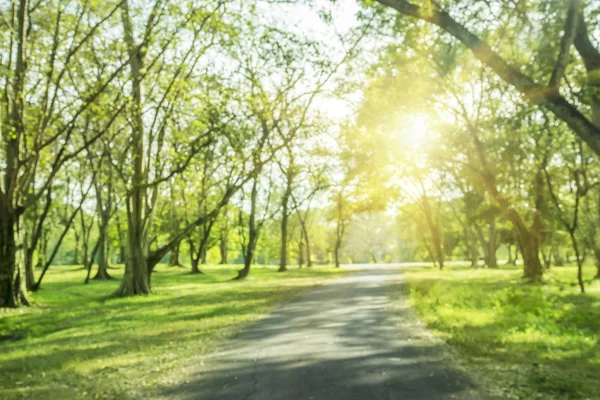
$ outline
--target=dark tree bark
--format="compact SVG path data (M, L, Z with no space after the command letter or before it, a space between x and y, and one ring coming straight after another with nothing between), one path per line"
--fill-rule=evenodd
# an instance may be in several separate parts
M204 274L204 273L199 267L199 265L201 261L201 256L199 253L198 256L194 257L193 255L191 258L191 273L194 274Z
M557 266L564 266L564 260L559 251L559 250L558 246L553 246L551 252L552 250L552 256L554 261L554 265Z
M108 272L108 256L106 247L108 234L107 233L107 225L106 227L103 221L100 225L101 229L101 233L100 231L97 245L98 249L98 267L97 272L93 279L96 280L107 280L112 279ZM93 257L92 262L93 264Z
M35 277L34 272L33 261L34 249L28 247L25 251L25 260L26 282L26 290L32 290L35 283ZM24 242L27 243L28 241L27 235L26 233Z
M566 217L559 201L558 197L554 191L551 179L548 171L544 168L548 190L553 203L558 213L560 221L566 229L568 231L572 246L575 253L577 266L577 278L581 293L585 293L585 287L582 274L584 260L576 235L578 224L578 216L581 197L585 194L581 184L578 181L578 174L574 173L570 178L575 180L577 182L575 192L575 203L573 209L573 215L571 221ZM580 151L582 152L581 146Z
M223 265L228 263L228 232L222 230L220 233L219 243L219 247L220 255L221 258L219 263Z
M113 173L109 172L107 178L108 183L104 186L100 177L95 179L96 205L99 222L98 251L98 267L97 272L93 279L96 280L109 280L111 278L108 272L108 263L109 265L107 246L109 244L108 235L108 229L113 210L112 203L113 189L111 181ZM102 169L104 153L98 163L98 169ZM107 199L103 198L103 192L107 192Z
M244 267L238 271L238 274L235 280L245 279L249 274L254 257L260 231L256 221L258 189L258 176L254 176L251 191L251 208L248 225L249 229L248 236L248 241L244 250Z
M99 241L96 241L96 242L92 250L90 258L85 262L84 267L87 271L86 277L84 281L85 284L88 284L90 280L92 267L93 265L93 261L96 257L99 245Z
M281 227L280 225L281 233L280 265L278 271L279 272L283 272L287 271L287 258L288 236L288 223L289 215L288 211L289 201L291 190L291 178L288 176L287 186L282 200L282 210Z
M306 264L307 268L309 268L313 266L312 256L311 249L310 241L310 237L305 233L305 238L304 236L305 241L306 257Z
M467 116L465 116L470 134L474 144L476 156L479 161L479 168L478 173L481 178L481 184L484 190L486 190L508 220L512 223L523 259L524 267L524 273L523 278L535 283L542 279L542 268L539 257L539 237L536 222L540 214L540 210L536 208L536 217L531 229L526 224L522 217L504 196L497 189L495 177L491 171L487 159L485 148L478 135L478 128L471 123ZM536 176L536 185L540 183ZM540 199L536 198L536 207Z
M598 88L600 85L600 53L591 41L588 32L586 23L583 14L579 14L579 20L577 24L577 33L574 39L574 44L577 51L583 60L586 68L590 96L590 105L592 113L592 120L598 128L600 125L600 92Z
M334 246L334 263L336 268L340 268L340 251L342 244L346 228L346 219L344 213L344 201L342 193L340 192L337 197L336 206L336 236Z
M476 236L471 231L471 229L468 229L469 232L467 234L468 238L467 238L471 262L471 266L472 268L476 268L478 267L479 257L479 253L478 249Z
M510 264L514 265L514 260L512 252L512 248L513 246L512 244L508 244L507 247L508 258L506 264Z
M188 238L191 259L192 261L192 268L191 273L194 274L204 273L198 268L199 264L206 264L207 255L209 248L215 243L210 241L210 236L217 216L216 213L213 217L205 221L201 226L201 232L197 248L192 238Z
M301 269L304 264L304 233L302 229L300 232L300 238L298 242L298 265Z
M52 186L49 186L46 193L44 206L38 216L38 208L37 203L33 208L33 221L31 232L25 235L24 245L26 246L24 250L25 254L26 286L27 290L33 290L35 284L35 280L33 263L33 259L36 249L38 250L38 266L42 267L46 261L47 245L47 231L43 229L46 220L49 214L52 202Z
M131 154L133 167L132 184L127 200L127 221L128 225L127 236L127 257L123 279L116 294L121 296L150 294L149 274L147 260L144 226L143 210L146 197L144 163L145 152L144 147L144 126L142 116L142 75L144 50L140 49L135 42L132 23L129 13L129 0L123 0L121 4L121 12L124 35L124 41L129 53L129 64L131 76L130 80L131 86L131 123L132 127L131 136Z
M177 243L174 247L170 254L170 259L169 264L171 267L182 266L181 262L180 261L180 243Z
M427 195L422 181L419 181L422 189L422 195L420 201L431 236L434 250L435 258L441 271L444 267L444 258L440 228L439 224L434 220L433 212L431 206L429 199Z
M547 270L551 268L551 260L552 256L551 249L549 249L545 250L544 246L541 246L540 248L543 264L545 269Z
M600 248L598 247L594 247L593 251L594 255L594 260L596 269L596 273L594 279L600 279Z
M29 304L26 287L23 221L22 217L24 210L19 200L15 201L19 176L20 160L24 137L24 126L23 122L24 108L24 98L26 33L28 10L29 6L27 0L21 0L14 4L16 17L16 29L14 41L16 45L15 59L15 67L10 94L7 88L8 102L7 126L13 130L11 134L5 133L3 128L2 135L5 142L5 167L4 180L0 186L0 307L16 307Z
M0 307L16 307L29 304L25 285L24 252L17 250L23 246L22 242L21 218L15 215L5 203L6 198L3 193L0 193L0 281Z
M533 282L541 280L543 269L539 257L539 239L537 234L527 227L523 220L513 207L511 207L507 200L497 192L494 185L490 190L508 220L512 223L517 235L517 239L522 257L523 261L524 278Z
M301 227L301 236L303 239L305 246L304 246L306 253L306 264L307 268L312 267L313 263L312 260L311 251L310 238L308 234L307 222L308 216L310 209L310 203L308 208L305 213L303 217L298 210L298 215ZM304 256L303 259L304 261Z
M74 228L73 230L75 238L75 245L73 259L73 264L75 265L79 265L79 251L80 239L80 235L76 229Z
M498 241L497 232L495 226L495 221L491 220L489 224L488 231L488 239L486 240L484 236L483 232L479 226L476 227L478 235L484 254L485 266L491 269L497 269L498 267L496 254L498 246Z
M125 235L121 227L120 219L119 218L117 214L116 220L117 232L119 240L119 264L125 264L126 260L126 256Z

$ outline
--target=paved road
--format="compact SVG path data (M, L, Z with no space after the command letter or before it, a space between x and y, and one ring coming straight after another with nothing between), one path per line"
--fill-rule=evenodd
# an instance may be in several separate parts
M366 270L319 287L297 298L233 339L227 349L204 360L197 373L192 375L189 383L163 392L162 397L176 399L223 400L362 400L483 399L474 390L470 380L449 366L443 355L443 348L426 334L409 307L394 308L393 319L386 290L401 290L402 278L399 270L376 269Z

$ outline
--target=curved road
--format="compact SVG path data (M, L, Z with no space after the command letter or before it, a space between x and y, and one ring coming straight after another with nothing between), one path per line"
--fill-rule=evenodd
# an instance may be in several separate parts
M444 356L444 347L430 337L416 319L410 307L402 304L391 313L387 290L403 290L401 270L377 268L366 270L319 287L296 298L230 341L226 350L204 358L187 384L164 391L160 396L172 399L225 400L361 400L484 399L475 390L468 378L453 368Z

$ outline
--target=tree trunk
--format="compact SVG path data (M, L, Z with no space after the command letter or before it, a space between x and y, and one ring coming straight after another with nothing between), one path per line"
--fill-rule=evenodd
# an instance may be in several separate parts
M497 252L497 232L495 226L495 221L491 221L489 227L489 236L487 244L486 261L488 268L494 269L498 269L496 250Z
M600 279L600 247L594 247L593 251L594 253L595 260L596 274L594 278L595 279Z
M198 267L201 262L202 258L201 250L202 252L202 239L201 239L197 249L196 249L193 237L190 235L188 238L189 249L191 264L191 274L203 274L203 271Z
M252 228L249 236L249 240L246 251L244 255L244 268L238 271L238 276L234 279L238 280L245 279L249 275L251 266L253 261L258 240L258 231ZM253 219L251 215L251 220ZM254 230L254 233L251 232Z
M521 253L524 265L524 273L523 277L531 281L540 281L542 276L542 266L539 257L539 250L537 240L528 230L523 230L519 232L519 240Z
M336 239L335 245L334 248L334 263L336 268L340 268L339 249L340 251L341 243L341 239Z
M150 283L148 277L148 266L145 254L143 250L143 240L141 236L141 223L137 222L135 216L130 216L128 235L128 249L124 275L120 286L116 293L117 295L122 296L150 294Z
M374 251L370 250L369 252L372 262L372 263L377 264L378 262L376 254Z
M306 264L307 268L312 267L313 265L311 253L310 239L309 239L308 235L305 234L305 238L306 258Z
M208 243L206 243L201 247L200 252L200 260L201 264L205 265L207 262L207 258L208 246L207 248Z
M576 229L572 228L569 233L573 248L576 256L577 270L577 278L581 293L585 293L585 288L582 275L583 259L582 259L577 240L575 236L575 230Z
M555 245L553 245L552 248L552 254L554 261L554 265L557 266L564 266L564 260L560 254L558 247Z
M477 239L470 228L464 228L464 238L467 249L468 256L470 259L471 264L470 267L473 268L478 268L478 256Z
M336 234L336 240L334 246L334 262L336 268L340 268L340 259L339 255L346 226L345 225L343 198L341 191L337 196L336 209L337 213Z
M26 288L28 291L32 290L35 284L35 280L33 262L34 248L27 248L25 251L25 260L26 282Z
M249 274L251 266L251 261L254 255L254 251L249 249L248 250L245 254L244 259L244 266L240 271L239 269L238 274L235 280L241 280L246 278Z
M227 232L222 231L220 236L219 243L219 248L221 260L220 259L220 264L228 264L228 236Z
M199 266L201 259L200 255L196 256L198 257L192 257L191 262L191 267L192 265L191 272L193 274L203 274L203 272L200 268L199 270Z
M405 0L376 0L381 4L391 7L404 14L435 24L460 41L473 52L473 56L492 69L498 76L525 96L530 102L548 109L559 119L565 122L596 154L600 155L600 126L595 118L600 112L600 95L593 96L590 104L593 111L595 123L589 120L569 101L555 92L549 91L545 85L539 84L528 76L524 75L518 67L513 67L508 63L485 42L455 20L446 12L425 6L419 7ZM583 19L581 18L577 35L574 43L586 66L587 73L595 78L589 81L597 82L597 72L600 67L600 56L594 46L589 40Z
M591 41L589 35L586 22L584 18L583 14L579 14L579 20L577 24L577 31L574 42L575 48L583 60L586 70L588 83L587 84L590 95L589 103L592 111L592 120L596 126L600 127L600 92L598 88L600 85L600 53Z
M25 258L24 259L26 279L26 290L31 291L35 284L35 280L33 262L33 258L36 247L36 244L31 242L35 241L35 237L30 237L35 235L35 232L30 235L28 232L26 232L24 242L24 254Z
M92 265L93 267L93 261L96 257L96 256L98 249L99 243L97 240L96 243L93 248L88 262L87 260L84 265L84 269L88 270L87 271L86 277L84 281L85 284L88 284L90 280Z
M287 250L288 228L288 203L290 187L289 188L289 184L283 197L282 208L282 216L280 230L281 228L281 240L280 259L280 263L279 267L278 272L283 272L287 271Z
M302 231L300 233L300 239L298 243L298 265L301 269L304 263L304 235Z
M143 50L139 49L134 40L132 22L130 18L128 1L124 0L121 4L122 10L122 19L124 34L124 40L129 52L129 63L131 74L131 111L132 115L131 146L131 155L133 166L133 174L127 204L128 223L127 258L123 280L116 294L122 296L146 294L150 293L150 287L149 274L145 248L145 239L143 212L145 201L146 191L144 187L146 180L146 171L144 171L144 127L142 115L142 86Z
M173 249L170 254L170 266L173 267L177 266L181 266L180 259L180 243L181 242L177 243Z
M108 257L106 249L107 235L106 227L102 228L105 222L101 222L101 232L99 233L98 244L98 267L97 272L93 279L96 280L107 280L112 279L108 273ZM90 261L93 263L93 260Z
M485 266L492 269L498 269L498 260L496 256L497 245L496 223L493 221L491 221L489 226L488 233L488 240L486 241L482 231L478 225L477 232L483 253L485 261Z
M434 222L430 202L423 188L422 201L423 209L426 219L429 230L431 235L435 253L435 257L438 263L440 270L444 269L444 257L443 253L441 236L439 227L439 223Z
M489 253L490 247L488 243L485 239L482 231L481 227L477 225L476 228L478 238L482 249L484 254L484 267L489 267L489 260L490 258Z
M249 275L252 262L254 258L256 246L258 242L259 229L257 229L256 218L258 190L258 177L254 177L253 180L251 195L251 209L249 219L249 236L247 245L244 254L244 267L238 271L238 274L235 280L240 280L244 279Z
M435 253L439 267L441 271L444 267L444 257L441 243L441 239L439 235L439 233L436 229L436 232L433 238Z
M84 267L88 265L89 261L88 257L89 253L89 233L84 233L82 236L82 249L83 263ZM84 227L83 217L81 217L82 223L82 227ZM39 261L41 256L38 256L38 263L39 265ZM80 215L81 216L83 215L83 211Z
M126 251L125 240L124 236L118 216L117 215L116 222L117 230L119 241L119 256L118 260L119 264L125 264L126 260Z
M79 265L79 248L80 236L79 234L75 234L75 246L74 251L73 264L75 265ZM74 232L76 231L74 228Z
M0 308L5 307L18 307L22 305L29 305L25 284L24 255L20 227L22 226L20 217L9 211L5 195L0 191Z
M343 237L343 236L345 229L345 224L343 220L338 220L338 223L336 231L336 239L334 247L334 263L336 268L340 268L340 258L339 253L341 248Z
M486 190L497 204L510 222L515 230L524 264L524 278L533 281L540 281L542 277L542 267L539 258L539 238L535 229L528 229L524 221L519 214L506 198L499 192L496 186L495 177L491 172L487 162L486 153L482 143L477 135L477 129L470 128L476 151L483 171L481 177ZM536 183L539 189L539 177L536 177ZM539 207L537 211L536 219L539 218ZM538 201L540 199L536 199L536 206ZM543 178L541 183L543 186Z
M471 264L471 267L476 268L478 268L479 258L479 254L475 237L471 234L470 243Z
M544 246L540 246L540 250L542 257L544 269L550 269L551 265L551 249L547 249L547 251L544 250Z
M16 9L15 40L16 49L9 49L15 52L15 69L12 75L12 85L7 86L8 104L6 116L1 116L8 122L2 130L4 176L3 181L0 185L0 307L16 307L29 304L26 288L25 257L24 252L22 215L24 211L19 204L20 154L23 150L24 130L23 118L24 112L24 106L25 68L26 30L29 5L27 0L21 0L13 3ZM4 131L10 129L10 134Z

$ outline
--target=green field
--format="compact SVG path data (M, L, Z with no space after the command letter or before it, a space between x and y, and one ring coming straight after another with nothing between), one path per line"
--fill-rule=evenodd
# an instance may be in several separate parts
M521 270L501 268L496 270L455 267L442 271L422 267L408 268L406 274L410 298L424 322L453 347L466 368L476 373L484 385L501 398L514 399L600 399L600 281L592 279L593 267L586 267L587 295L580 294L575 280L576 272L575 267L556 267L546 273L543 285L527 285L520 282Z
M159 266L152 277L153 295L125 298L114 298L109 295L117 289L119 279L83 285L84 271L75 266L51 267L40 292L33 295L34 307L0 312L0 399L25 398L63 399L68 398L126 398L163 385L175 384L185 377L185 370L192 357L214 351L217 346L248 323L257 319L272 307L306 289L330 279L342 276L349 272L331 268L294 269L282 274L269 267L254 267L250 277L243 281L231 281L238 266L205 266L206 275L191 275L184 269ZM110 273L116 278L120 278L121 270L110 269Z

